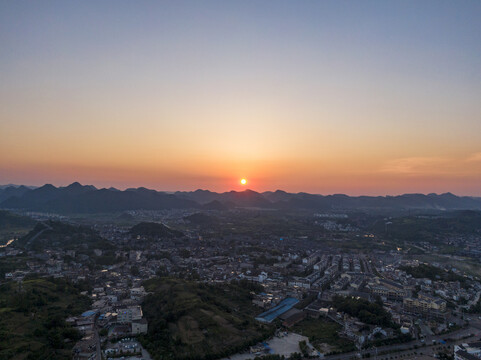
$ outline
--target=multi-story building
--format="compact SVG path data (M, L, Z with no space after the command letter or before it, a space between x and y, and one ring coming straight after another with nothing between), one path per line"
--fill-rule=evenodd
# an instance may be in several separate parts
M303 265L310 266L317 262L319 258L319 254L316 252L310 255L305 258L302 259L302 261Z
M435 298L425 295L420 294L418 298L413 298L409 297L404 299L403 302L404 310L408 312L423 315L431 315L435 316L438 315L442 315L446 310L446 301L441 299Z
M368 283L368 287L373 295L393 301L402 301L406 297L410 296L410 291L401 285L395 282L384 279L376 278L374 280Z
M134 306L126 308L120 309L119 309L117 313L117 322L125 324L126 323L131 323L138 320L142 319L143 314L142 311L141 306Z

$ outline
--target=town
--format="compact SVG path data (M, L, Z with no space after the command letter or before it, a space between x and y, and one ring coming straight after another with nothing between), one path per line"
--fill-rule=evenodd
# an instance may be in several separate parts
M12 241L0 249L0 260L25 259L19 267L5 273L2 282L15 282L21 286L33 277L64 279L75 284L88 284L80 294L90 299L90 307L82 313L72 313L64 320L83 336L73 347L72 359L156 358L142 344L142 336L149 333L149 317L144 315L143 303L151 292L144 285L147 280L168 277L216 286L235 283L252 286L250 301L255 313L252 320L259 325L272 329L273 333L264 340L229 356L233 359L251 359L264 356L273 356L342 359L374 357L378 359L426 357L469 359L471 354L481 352L481 344L477 345L481 328L481 283L478 276L459 269L454 262L422 262L422 256L413 256L429 243L412 244L408 242L384 249L373 247L368 251L336 247L336 243L361 238L374 244L383 240L352 225L328 229L325 242L305 236L265 237L260 240L247 234L210 235L208 217L223 216L219 211L197 212L183 211L142 212L134 211L120 215L131 220L161 219L157 222L142 221L133 227L105 222L93 223L88 231L95 231L103 242L89 241L66 245L51 246L41 241L50 232L60 231L60 237L71 238L79 229L68 219L40 213L28 214L38 220L37 226L25 238ZM448 241L461 241L459 259L470 249L473 260L478 254L472 237L459 236ZM345 221L350 215L330 215L331 223L335 218ZM310 220L318 228L319 214L314 214ZM436 251L430 247L429 255L437 255ZM242 216L233 211L229 217Z

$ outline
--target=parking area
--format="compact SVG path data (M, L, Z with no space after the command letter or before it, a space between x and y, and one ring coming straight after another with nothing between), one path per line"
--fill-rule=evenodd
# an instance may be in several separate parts
M298 353L300 352L299 343L301 341L306 341L308 344L308 338L304 336L298 334L292 333L283 333L279 336L275 336L266 342L271 354L277 354L282 356L289 357L293 353L297 352ZM247 352L243 353L236 354L224 359L237 360L244 360L256 358L256 354L252 354Z
M306 343L310 343L307 337L297 334L293 333L289 333L282 337L277 337L277 336L273 338L267 342L270 347L273 351L273 353L283 356L288 357L293 353L300 352L299 345L299 341L306 341Z

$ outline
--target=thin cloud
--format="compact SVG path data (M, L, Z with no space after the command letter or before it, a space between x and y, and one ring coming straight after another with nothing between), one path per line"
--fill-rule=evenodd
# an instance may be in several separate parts
M470 155L466 160L468 162L481 162L481 152L477 152Z
M388 161L380 171L385 173L409 175L437 174L441 174L446 172L445 167L451 160L447 158L437 157L410 157L406 158L395 159Z

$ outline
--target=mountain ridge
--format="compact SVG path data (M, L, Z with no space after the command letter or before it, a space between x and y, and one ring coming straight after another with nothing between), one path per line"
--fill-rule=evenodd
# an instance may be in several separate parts
M85 185L75 182L67 186L59 187L49 184L32 189L25 186L9 187L0 188L0 208L47 212L70 213L84 213L117 212L140 209L149 210L181 209L226 210L234 208L254 208L279 210L300 209L314 211L377 209L408 210L413 209L438 210L481 210L481 197L458 196L449 192L441 194L431 193L427 194L413 193L398 195L374 196L351 196L343 194L333 194L327 195L304 193L306 192L290 193L282 190L259 192L248 189L241 191L231 191L219 193L208 190L182 191L171 193L154 190L141 187L122 190L107 188L99 189L92 185Z

